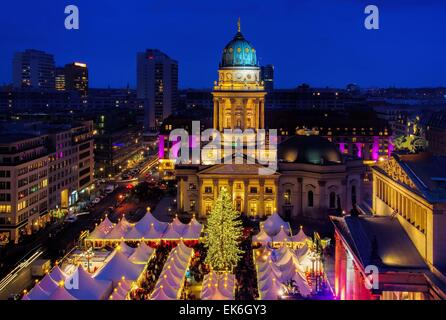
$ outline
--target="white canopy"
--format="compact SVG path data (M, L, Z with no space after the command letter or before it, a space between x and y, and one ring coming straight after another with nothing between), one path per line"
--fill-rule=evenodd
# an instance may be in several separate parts
M39 284L42 289L50 294L54 292L57 288L58 287L58 283L53 280L50 276L49 274L46 274L43 279L39 282Z
M42 289L42 287L38 284L36 284L31 290L30 292L23 296L22 300L47 300L50 294L46 291Z
M92 233L91 232L88 238L91 239L102 239L114 228L114 224L110 221L108 217L106 216L104 220L97 226L95 228Z
M189 224L189 226L191 226L195 233L199 235L201 234L203 227L203 225L198 222L195 217L195 215L194 214Z
M123 241L121 241L115 250L117 250L124 254L124 255L128 257L134 253L136 249L131 247L128 245Z
M288 235L291 234L290 231L290 227L289 223L284 221L279 215L278 213L275 213L270 216L263 222L261 222L261 227L263 226L264 229L266 233L270 236L274 236L280 232L281 227L283 227Z
M147 212L143 218L139 221L136 223L135 227L144 235L152 224L159 233L163 233L167 227L167 223L163 222L160 221L153 216L151 212Z
M175 217L171 224L176 232L181 235L185 232L186 228L187 225L182 223L179 219L177 215L175 215Z
M304 233L302 226L301 226L299 231L296 235L292 236L292 241L295 242L305 242L311 239Z
M52 279L57 282L64 281L66 280L68 276L61 270L59 266L55 266L49 274Z
M201 294L201 300L234 300L235 276L236 275L224 273L216 273L212 272L204 276L203 283Z
M276 235L272 237L273 242L291 242L291 237L285 232L285 228L282 226L280 226L280 230Z
M172 299L177 299L181 293L184 281L185 275L191 260L194 249L187 247L182 241L170 252L162 271L156 284L155 289L151 296L153 300Z
M141 242L131 256L130 254L129 261L130 261L135 264L143 264L145 265L150 259L153 254L154 254L155 250L147 245L143 242Z
M142 233L135 227L133 227L126 233L124 238L127 240L133 240L138 241L142 239L143 237Z
M112 289L112 282L107 280L99 280L94 278L79 265L73 275L66 281L74 287L71 289L67 289L69 293L75 298L81 300L105 300L108 296Z
M271 242L271 238L265 231L263 227L261 227L260 232L257 234L253 236L252 242L255 243L255 242L258 243L266 244L270 242Z
M111 258L102 268L98 270L94 276L95 279L100 280L107 280L112 281L116 283L122 279L122 278L134 281L138 279L144 269L145 265L140 265L134 264L127 259L129 258L121 252L117 250L115 250Z
M70 294L64 286L61 285L56 288L56 289L48 298L48 300L78 300Z
M169 223L167 228L165 232L162 237L163 239L168 240L177 240L181 238L182 236L181 234L177 232L173 224L171 223Z

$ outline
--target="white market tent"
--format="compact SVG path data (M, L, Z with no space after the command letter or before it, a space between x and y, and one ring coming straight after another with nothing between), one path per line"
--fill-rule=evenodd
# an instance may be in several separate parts
M129 261L130 261L135 264L143 264L145 265L151 258L155 253L155 249L152 248L147 245L143 242L141 242L134 252L129 257Z
M269 243L273 240L272 239L265 231L263 227L262 225L258 234L253 236L252 242L255 243L259 243L265 245L268 243Z
M64 281L66 280L68 276L61 270L59 266L55 266L51 271L49 274L49 275L55 282L59 283L60 281Z
M147 212L142 219L135 224L131 224L124 217L118 224L114 225L106 218L87 238L88 241L112 242L123 241L145 241L143 240L156 241L164 240L173 241L178 241L182 239L187 240L198 240L203 229L203 225L201 224L193 217L188 224L183 224L177 217L170 223L162 222L158 220L149 212ZM109 231L107 232L102 231L105 227Z
M292 236L292 241L295 242L299 242L304 243L312 239L306 235L303 230L302 226L301 226L299 231L296 235Z
M126 280L118 281L118 285L114 288L112 293L109 297L109 300L126 300L130 291L131 291L131 285L132 285L131 281Z
M76 298L71 295L63 285L59 285L57 289L49 296L47 300L77 300Z
M179 299L182 291L186 273L190 263L193 253L193 249L188 247L181 241L169 254L169 255L153 291L151 295L151 300L160 300Z
M92 277L82 266L78 266L76 270L67 281L69 283L73 286L73 289L67 289L69 294L70 294L75 298L79 300L105 300L109 295L112 289L112 282L107 280L99 280Z
M284 293L284 284L290 281L294 281L294 285L298 288L299 293L304 297L311 295L312 291L303 271L303 267L300 263L295 251L285 246L277 249L264 248L258 249L254 252L257 273L258 286L260 299L264 300L277 299L280 295Z
M272 242L289 243L292 241L290 236L286 233L284 228L281 224L280 229L280 231L274 236L272 238Z
M50 294L46 291L42 289L42 287L38 284L36 284L31 290L31 291L23 296L22 300L47 300Z
M43 279L39 282L39 284L42 289L50 294L54 292L58 287L58 283L53 280L50 276L49 274L46 274Z
M104 266L98 270L94 276L94 279L101 280L106 280L111 281L114 283L118 283L122 278L127 279L133 281L137 281L144 270L145 266L143 265L135 264L129 261L128 257L117 249L110 255L112 256Z
M126 256L128 257L134 253L136 249L131 247L128 245L123 241L121 241L117 247L118 250Z
M291 233L291 229L289 223L284 221L279 215L278 213L275 213L270 216L264 221L260 223L260 224L268 235L272 237L276 235L280 232L281 228L285 229L285 231L289 236Z
M217 273L211 272L204 276L202 290L200 295L202 300L234 300L235 290L235 275L226 273Z

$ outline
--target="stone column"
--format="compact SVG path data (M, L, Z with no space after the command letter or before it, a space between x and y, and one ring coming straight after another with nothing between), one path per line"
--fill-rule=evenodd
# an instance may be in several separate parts
M262 98L260 101L260 129L264 129L265 128L264 121L264 101Z
M243 208L245 214L248 215L249 208L248 207L248 193L249 181L248 179L244 179L243 183L244 187L244 191Z
M214 99L214 109L213 118L213 128L216 129L218 128L219 114L219 103L218 99Z
M298 181L297 188L297 196L298 194L297 200L298 202L296 208L296 215L301 216L303 215L303 178L297 178L297 183Z

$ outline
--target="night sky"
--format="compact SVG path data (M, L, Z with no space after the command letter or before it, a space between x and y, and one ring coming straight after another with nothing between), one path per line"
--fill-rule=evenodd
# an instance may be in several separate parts
M242 32L257 50L261 64L274 64L276 68L276 87L293 87L304 82L314 86L331 86L342 87L351 82L358 83L361 87L384 86L446 86L446 1L438 0L259 0L228 0L224 1L204 0L69 0L44 0L3 1L0 5L0 85L11 82L11 61L14 52L30 48L43 50L54 54L58 66L73 61L84 61L90 66L90 87L110 87L136 86L136 53L147 48L158 48L180 62L180 87L209 88L217 77L217 70L222 50L235 34L237 17L241 16ZM69 31L64 28L64 7L70 4L78 5L80 12L80 30ZM365 17L364 8L369 4L379 5L381 30L365 30L363 23Z

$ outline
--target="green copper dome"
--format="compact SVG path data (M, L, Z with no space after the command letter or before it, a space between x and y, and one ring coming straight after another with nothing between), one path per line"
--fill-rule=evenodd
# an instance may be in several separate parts
M238 31L234 38L227 44L223 51L222 61L219 67L254 67L258 66L256 52L255 48L245 39L240 31L240 20L238 23Z

